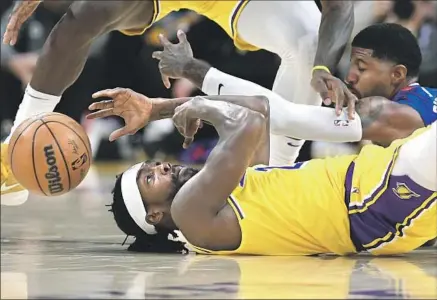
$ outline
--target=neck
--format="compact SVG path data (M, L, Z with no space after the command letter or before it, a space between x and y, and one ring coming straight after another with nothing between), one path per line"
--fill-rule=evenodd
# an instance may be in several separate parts
M177 230L179 230L176 225L170 217L169 219L161 221L159 224L155 225L157 231L166 231L171 232Z
M417 78L408 78L405 80L400 84L396 87L395 88L390 97L391 100L398 92L412 84L416 82L417 82Z

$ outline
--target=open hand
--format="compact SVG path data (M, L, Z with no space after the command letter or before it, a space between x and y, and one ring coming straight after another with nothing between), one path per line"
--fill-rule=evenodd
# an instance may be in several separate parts
M110 142L126 135L133 135L140 129L147 125L151 117L153 104L152 100L141 94L135 92L129 89L119 88L98 91L91 96L95 99L103 97L111 98L111 100L105 100L91 104L88 110L99 110L87 115L87 119L93 119L102 118L110 116L119 116L123 118L125 123L125 126L112 132L109 138Z
M18 37L19 32L22 26L27 19L31 16L38 6L42 1L40 0L30 0L28 1L16 1L15 5L12 12L9 17L9 20L3 38L3 43L8 44L12 46L16 44Z
M163 51L155 51L152 55L152 57L160 61L158 65L162 78L164 84L166 88L171 88L170 78L176 79L179 78L183 78L183 74L184 68L193 58L193 53L190 45L186 37L186 34L180 29L177 34L179 42L178 44L173 44L161 34L159 36L160 41L164 48Z
M341 115L344 104L346 103L348 108L348 116L350 120L354 120L355 110L355 104L358 100L356 96L348 89L344 82L327 72L323 70L315 70L311 82L312 87L320 94L325 104L329 105L334 102L337 116Z

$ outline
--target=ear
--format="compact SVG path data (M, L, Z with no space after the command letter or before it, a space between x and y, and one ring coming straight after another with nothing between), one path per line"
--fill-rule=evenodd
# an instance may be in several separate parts
M147 212L146 221L148 223L151 225L155 225L154 226L160 223L163 217L163 212L158 210L152 210Z
M403 65L397 65L393 67L392 76L392 80L394 84L398 84L405 80L407 76L407 68Z

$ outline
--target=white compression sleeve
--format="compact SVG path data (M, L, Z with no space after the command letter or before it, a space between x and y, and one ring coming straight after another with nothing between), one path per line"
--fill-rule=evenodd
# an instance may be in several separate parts
M209 95L244 95L251 96L260 95L265 96L269 99L270 107L270 130L273 134L291 137L304 140L310 140L336 142L347 142L360 141L362 137L362 131L361 120L357 114L354 121L347 121L347 113L345 112L339 117L336 116L334 109L323 107L297 104L287 101L273 92L256 84L224 73L212 67L206 75L202 87L202 91Z
M398 157L393 168L392 175L400 176L405 175L409 176L413 181L425 188L432 191L437 191L437 120L429 128L422 133L416 136L401 146Z

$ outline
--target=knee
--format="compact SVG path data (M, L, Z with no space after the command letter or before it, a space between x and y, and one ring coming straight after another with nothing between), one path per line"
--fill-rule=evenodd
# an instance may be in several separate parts
M87 42L113 29L115 22L119 17L119 5L117 2L107 1L78 1L73 3L54 29L52 33L54 36L54 40L61 42L65 42L65 40L76 40L84 42Z

